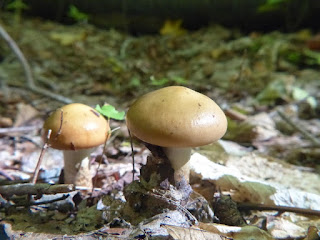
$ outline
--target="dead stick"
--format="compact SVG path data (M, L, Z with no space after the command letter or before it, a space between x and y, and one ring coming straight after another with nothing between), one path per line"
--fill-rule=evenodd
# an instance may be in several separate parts
M31 88L29 87L30 90L34 92L44 96L49 97L52 99L65 103L67 103L68 104L74 102L70 99L65 97L54 93L39 87L35 86Z
M18 58L23 67L26 77L28 87L31 88L35 87L35 84L32 75L30 67L27 61L22 52L18 46L15 42L0 24L0 34L2 37L7 43L11 49L15 54Z
M131 133L129 129L130 128L127 128L129 136L131 148L132 160L132 169L133 167L132 172L132 182L134 181L135 173L135 160L134 155L133 142Z
M300 132L303 136L311 141L314 145L319 146L320 146L320 141L313 136L303 128L297 124L296 124L281 111L279 110L277 110L277 112L281 118L287 122L287 124L288 124L296 130Z
M227 109L223 112L225 112L225 115L229 117L233 120L241 121L245 121L247 118L247 116L235 110L231 109Z
M36 93L46 96L64 103L69 103L74 102L70 99L62 96L51 92L36 86L33 78L31 69L29 64L24 55L18 46L15 42L1 25L0 26L0 36L5 40L20 62L24 70L27 82L27 85L28 89Z
M35 184L37 180L40 169L40 168L43 158L45 152L48 147L48 144L52 130L50 129L49 128L47 135L46 140L41 150L41 152L35 169L34 172L31 182L31 183Z
M182 211L194 225L198 225L198 222L196 218L183 206L177 201L173 200L161 195L156 194L151 192L146 192L148 193L143 193L145 194L153 197L166 202L168 205L172 206L176 209Z
M93 183L92 186L91 192L95 191L94 190L94 186L95 188L98 178L98 172L102 163L103 158L103 154L104 155L106 150L107 142L107 140L105 142L103 148L102 154L100 155L99 160L98 166L96 170L96 175L95 173L96 178L95 178ZM108 139L110 136L110 131L108 131L107 136L107 138L105 139ZM109 118L108 120L108 126L109 124Z
M38 126L22 126L20 127L3 128L0 128L0 134L19 133L17 132L28 132L38 130L42 128Z
M72 184L62 184L54 185L46 183L33 184L31 183L26 183L24 184L6 185L0 186L0 194L4 196L10 196L15 195L20 196L28 194L29 195L48 194L65 193L69 192L74 191L74 185Z
M284 206L277 206L261 204L245 203L237 203L237 206L239 210L257 210L264 211L266 210L271 211L290 212L294 212L294 213L310 215L316 216L320 216L320 211L318 210L307 209L294 207Z
M45 201L33 201L33 200L26 203L16 203L12 206L18 207L16 206L26 206L24 207L32 206L41 205L50 204L55 202L64 200L68 198L69 196L69 194L64 194L63 196L53 199ZM14 199L13 200L14 202Z
M51 200L36 202L30 202L30 205L41 205L48 204L63 200L67 199L69 196L69 194L65 194L62 196Z
M4 169L0 169L0 176L2 176L6 178L6 180L12 181L15 179L7 173Z

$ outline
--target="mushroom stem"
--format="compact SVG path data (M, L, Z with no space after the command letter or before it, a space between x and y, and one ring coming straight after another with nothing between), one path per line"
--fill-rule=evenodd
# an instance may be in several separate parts
M95 147L94 148L74 150L65 150L63 151L64 157L64 183L70 183L75 185L76 186L83 186L88 188L92 188L92 176L90 170L90 164L89 157L90 153L94 151Z
M172 167L174 170L174 177L175 183L176 185L184 179L188 184L189 182L189 173L190 175L189 161L191 153L191 148L182 148L164 147L163 150L170 162Z

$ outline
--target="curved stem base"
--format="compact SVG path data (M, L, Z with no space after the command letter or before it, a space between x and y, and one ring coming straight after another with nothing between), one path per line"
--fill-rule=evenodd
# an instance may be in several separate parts
M189 161L191 153L191 148L163 148L164 151L171 164L171 165L174 170L174 179L176 184L180 182L184 179L188 184L189 182L189 178L190 172Z

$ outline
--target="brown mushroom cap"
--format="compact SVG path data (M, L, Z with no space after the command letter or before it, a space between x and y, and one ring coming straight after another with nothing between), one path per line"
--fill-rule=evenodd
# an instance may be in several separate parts
M108 139L110 128L107 120L94 109L86 105L78 103L72 103L59 108L50 115L45 122L43 128L43 138L45 139L49 129L53 130L52 131L49 142L52 148L63 150L75 150L95 147L101 145Z
M126 120L129 130L138 138L145 142L164 147L195 147L209 144L219 139L225 134L227 127L227 120L225 114L213 100L202 94L185 87L177 86L171 86L154 91L144 95L139 98L132 104L127 113Z

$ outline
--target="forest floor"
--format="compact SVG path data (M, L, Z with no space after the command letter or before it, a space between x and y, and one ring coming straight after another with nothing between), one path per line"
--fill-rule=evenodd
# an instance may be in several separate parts
M194 31L187 31L173 22L165 22L163 34L139 36L134 36L112 29L106 30L87 24L63 25L45 20L23 18L20 23L15 22L11 14L3 14L0 18L0 23L19 46L30 65L36 86L45 90L41 93L32 91L19 61L5 41L0 40L0 185L12 186L30 181L37 163L43 143L41 139L41 128L48 113L65 104L44 94L49 91L63 97L92 106L110 104L125 112L137 96L159 88L172 85L181 85L189 87L210 97L224 110L228 118L228 130L222 141L195 149L191 161L191 184L194 190L203 195L211 207L216 204L216 196L230 195L233 201L238 202L241 215L249 226L256 226L263 230L263 236L257 237L255 232L239 226L237 230L213 230L200 219L200 225L189 228L175 224L167 226L165 235L178 238L184 234L197 235L199 229L203 230L197 239L216 239L220 236L237 239L313 239L311 234L317 234L320 227L320 137L320 38L307 29L292 33L271 32L267 33L254 32L247 34L215 25ZM95 192L81 197L77 191L68 191L51 195L46 194L32 197L28 195L8 194L1 189L0 207L1 233L13 236L17 239L67 239L102 239L125 239L132 238L145 239L156 236L160 232L131 222L123 214L122 206L125 201L123 190L132 180L132 162L130 141L124 121L111 120L112 129L119 128L112 136L104 155L102 146L91 155ZM61 152L50 148L45 152L38 182L54 184L58 182L63 163ZM136 180L141 165L145 164L149 150L139 142L134 142ZM242 238L233 233L241 230L246 233ZM267 212L259 203L274 207ZM226 216L219 216L220 223L227 223ZM256 204L255 207L245 206L244 203ZM282 209L281 206L291 207L291 211ZM202 168L198 164L203 161L206 167ZM205 222L218 222L216 218ZM98 166L102 155L102 165Z

